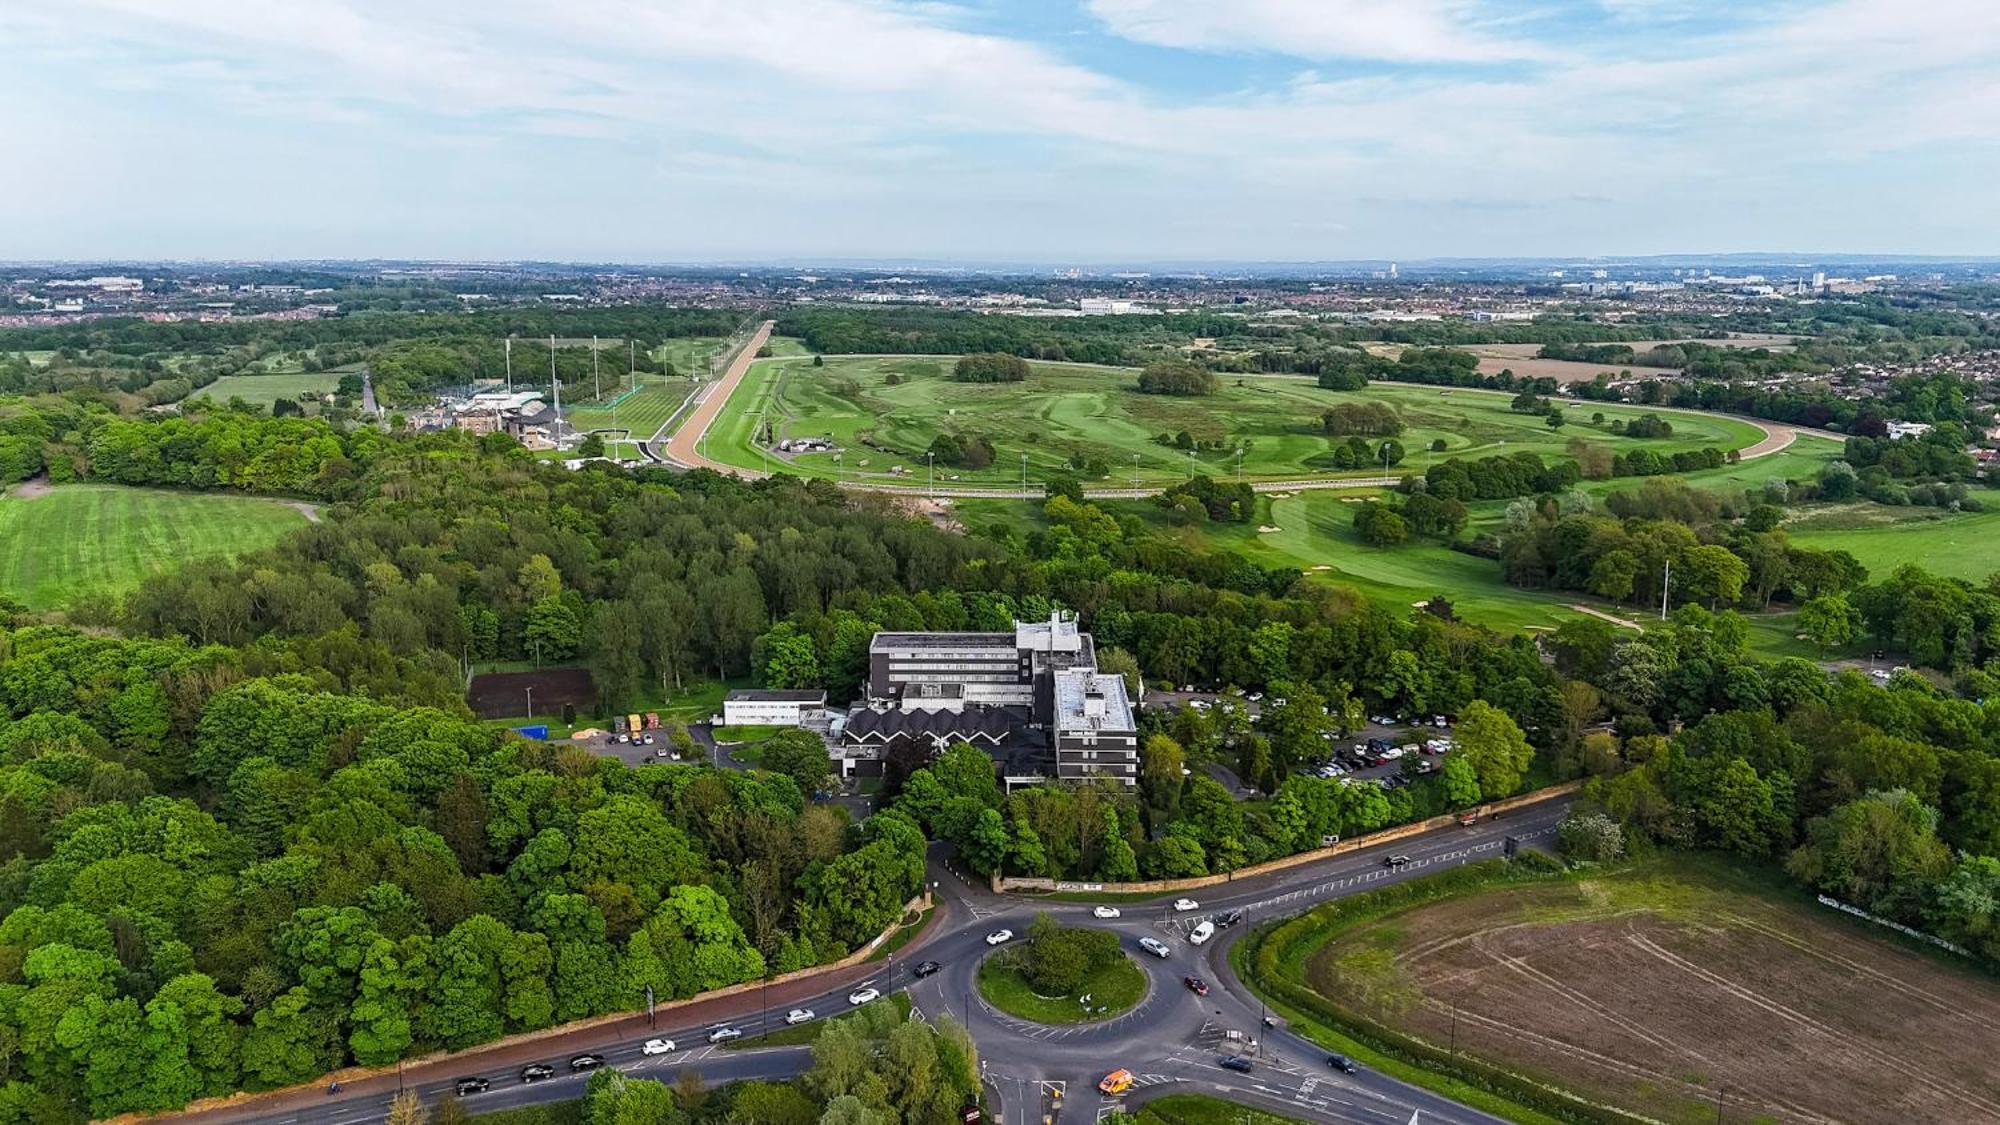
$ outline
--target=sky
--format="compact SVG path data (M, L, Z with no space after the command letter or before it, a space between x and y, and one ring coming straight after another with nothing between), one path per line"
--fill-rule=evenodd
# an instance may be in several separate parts
M2000 2L1992 0L497 0L7 0L0 7L1 258L398 258L668 262L918 258L986 262L1289 261L1742 252L2000 254Z

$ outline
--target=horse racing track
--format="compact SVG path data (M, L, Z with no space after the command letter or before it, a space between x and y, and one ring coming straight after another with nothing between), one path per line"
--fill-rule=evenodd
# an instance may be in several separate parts
M1941 954L1932 955L1816 905L1771 897L1689 865L1662 860L1602 877L1471 893L1382 917L1334 936L1305 966L1310 985L1342 1007L1401 1034L1468 1054L1601 1103L1670 1121L1873 1122L2000 1121L2000 985Z

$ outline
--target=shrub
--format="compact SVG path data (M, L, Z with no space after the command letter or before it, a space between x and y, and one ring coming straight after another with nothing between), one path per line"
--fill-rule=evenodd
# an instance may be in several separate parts
M1139 375L1138 388L1142 393L1185 396L1203 396L1213 394L1217 386L1216 377L1211 371L1197 364L1181 360L1164 360L1147 365Z
M1558 847L1563 855L1572 859L1593 862L1608 862L1622 858L1625 852L1624 831L1618 823L1602 813L1581 814L1573 812L1559 823L1557 831Z
M1351 435L1394 436L1403 432L1404 424L1395 410L1383 403L1343 403L1326 410L1320 418L1324 432L1331 435Z
M1001 353L973 353L961 357L954 366L953 377L956 381L971 383L988 383L1019 382L1025 380L1029 370L1026 361L1020 357Z

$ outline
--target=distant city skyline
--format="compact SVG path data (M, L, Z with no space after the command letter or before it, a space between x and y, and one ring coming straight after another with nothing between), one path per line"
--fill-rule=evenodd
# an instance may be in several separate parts
M1790 0L1751 6L1684 0L1051 0L896 3L885 0L463 0L413 4L374 0L28 0L0 11L0 115L14 172L0 181L0 260L397 259L667 263L861 261L1114 264L1761 255L1788 257L2000 256L2000 5L1971 0Z

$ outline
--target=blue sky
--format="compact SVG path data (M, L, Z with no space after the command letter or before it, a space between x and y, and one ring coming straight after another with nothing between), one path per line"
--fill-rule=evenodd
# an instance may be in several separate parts
M398 257L666 261L889 257L1095 263L1152 259L1282 260L1743 251L2000 254L2000 2L1966 0L944 0L17 0L0 7L0 128L10 169L0 180L0 257Z

